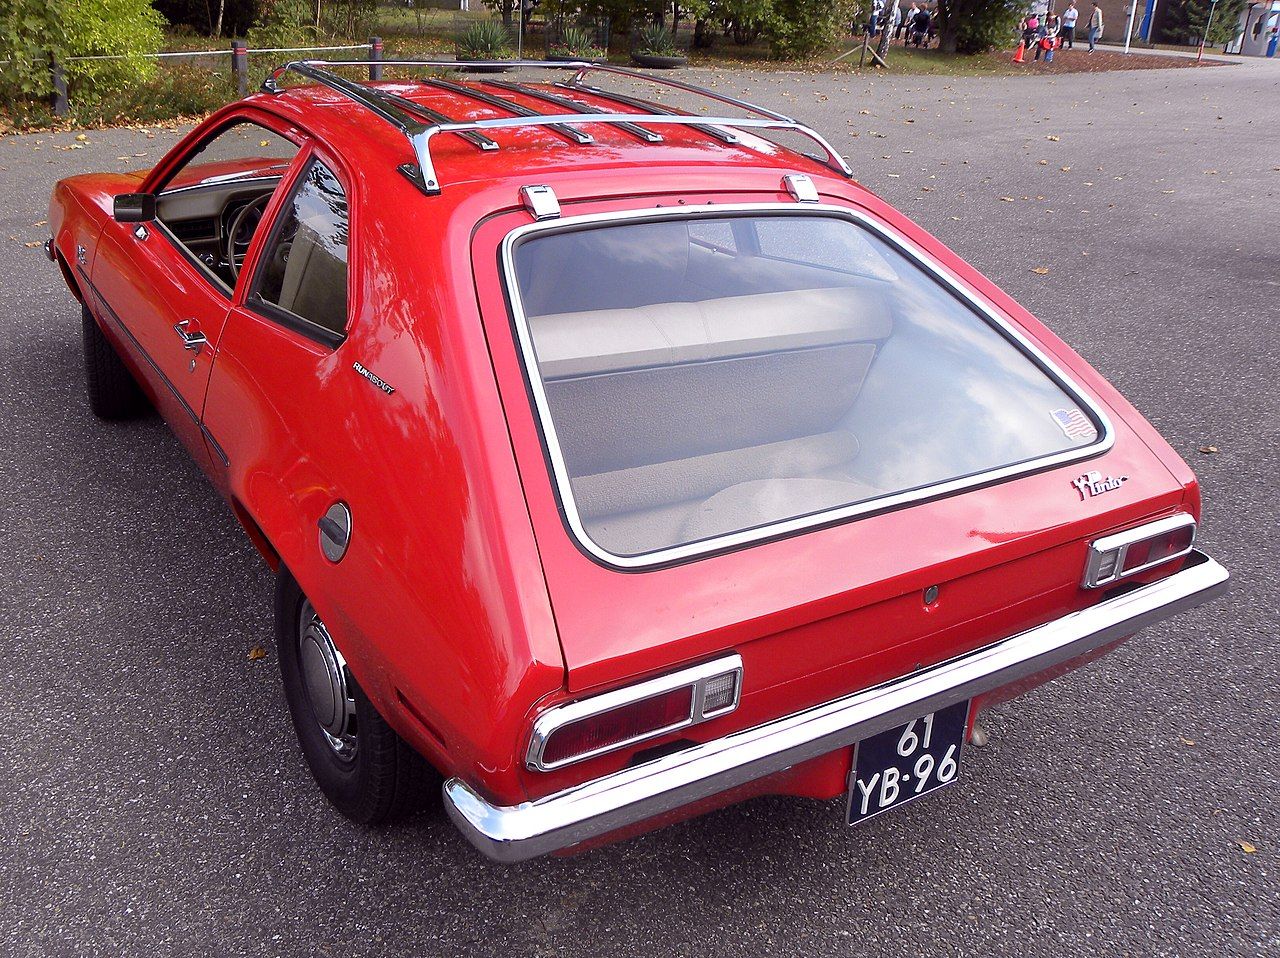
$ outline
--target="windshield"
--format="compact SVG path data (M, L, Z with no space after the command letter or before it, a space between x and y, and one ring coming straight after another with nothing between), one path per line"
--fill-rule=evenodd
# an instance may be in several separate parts
M719 547L730 536L836 511L1066 453L1068 459L1100 439L1099 424L1088 410L990 320L880 236L849 218L808 213L610 223L530 232L512 250L517 321L566 510L597 550L616 557L645 556L679 547Z

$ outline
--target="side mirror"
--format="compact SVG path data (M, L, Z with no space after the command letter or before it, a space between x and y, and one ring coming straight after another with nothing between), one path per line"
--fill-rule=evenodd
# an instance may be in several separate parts
M156 198L153 194L143 193L127 193L115 196L113 206L113 216L116 221L128 223L135 222L148 222L156 219Z

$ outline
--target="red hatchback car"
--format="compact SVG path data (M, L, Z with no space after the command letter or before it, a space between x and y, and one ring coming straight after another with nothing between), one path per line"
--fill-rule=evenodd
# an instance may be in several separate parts
M1117 392L1042 324L915 224L853 181L845 161L815 132L776 112L668 81L736 108L741 116L688 116L587 81L627 71L575 63L567 83L423 78L364 84L339 75L336 64L303 62L278 69L262 92L211 115L148 173L74 176L55 187L49 251L81 305L90 406L107 420L155 406L191 451L277 574L276 639L285 691L303 752L324 794L356 821L381 822L414 808L434 767L450 818L483 853L506 862L607 841L753 795L846 796L850 823L884 812L955 780L979 710L1102 652L1141 628L1220 593L1228 573L1193 547L1200 493L1188 465ZM763 134L806 137L821 153L792 152Z

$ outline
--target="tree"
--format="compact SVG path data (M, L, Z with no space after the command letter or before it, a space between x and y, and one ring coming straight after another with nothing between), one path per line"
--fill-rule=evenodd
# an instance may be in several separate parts
M261 13L259 0L154 0L154 6L171 24L186 26L214 37L223 36L227 37L242 36L258 19Z
M1171 0L1165 20L1163 32L1166 38L1175 43L1199 44L1208 21L1212 4L1209 0ZM1225 45L1235 37L1242 12L1248 0L1218 0L1206 43L1211 46Z
M1005 44L1013 34L1027 6L1024 0L938 0L936 15L940 51L946 53L979 53Z
M0 8L0 60L9 61L0 67L7 92L32 97L47 93L50 87L48 67L50 55L63 64L69 83L83 87L98 84L125 84L147 79L155 72L156 62L147 55L158 51L163 38L163 18L151 5L149 0L6 0ZM70 58L102 55L123 55L123 59L99 60L74 60Z

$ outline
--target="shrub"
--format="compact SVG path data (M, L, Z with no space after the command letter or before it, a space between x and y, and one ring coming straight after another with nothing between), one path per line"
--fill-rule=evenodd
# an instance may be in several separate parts
M49 92L48 58L52 54L63 63L71 87L117 86L146 81L155 75L156 62L148 56L160 49L164 19L151 7L149 0L7 0L0 14L0 60L10 61L0 67L6 99L41 97ZM75 60L72 56L125 55L124 60Z
M307 0L276 0L263 4L258 20L246 33L245 39L249 49L272 49L294 47L316 42L316 30L313 19L314 9Z
M773 55L786 59L807 59L828 50L848 34L857 4L848 0L775 0L765 28Z
M675 48L671 33L665 26L658 24L646 25L637 38L636 52L646 55L667 57L675 55Z
M497 20L479 20L469 26L458 40L455 47L455 56L460 60L500 60L513 58L510 35L507 29Z
M567 56L580 59L604 59L607 55L606 50L594 44L592 32L578 27L568 27L563 30L560 41L550 45L550 51L558 55Z

